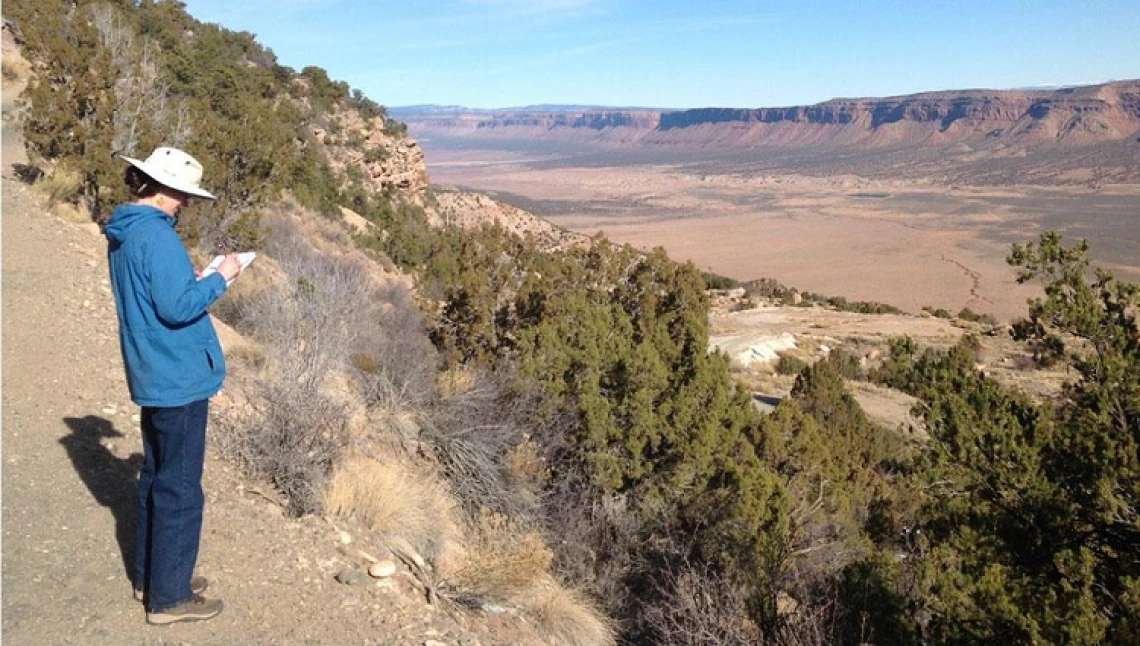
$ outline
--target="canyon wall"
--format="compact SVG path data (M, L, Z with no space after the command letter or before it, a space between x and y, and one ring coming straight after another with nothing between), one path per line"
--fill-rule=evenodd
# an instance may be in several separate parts
M810 106L748 109L710 108L671 111L638 109L529 108L489 111L393 109L394 115L407 123L411 132L419 138L564 140L624 147L673 146L692 148L715 148L853 146L865 148L953 143L1058 144L1077 146L1135 139L1140 135L1140 80L1053 90L1017 91L972 90L939 92L884 98L837 99Z

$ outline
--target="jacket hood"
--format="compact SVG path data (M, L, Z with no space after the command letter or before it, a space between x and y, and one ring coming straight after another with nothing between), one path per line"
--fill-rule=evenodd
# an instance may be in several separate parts
M139 225L145 222L160 221L165 220L173 224L173 219L164 212L152 206L139 204L126 204L115 207L110 220L104 229L105 236L112 242L122 243L135 231L141 230Z

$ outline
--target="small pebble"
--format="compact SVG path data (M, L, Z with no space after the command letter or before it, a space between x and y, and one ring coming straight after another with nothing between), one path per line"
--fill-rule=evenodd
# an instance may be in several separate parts
M392 576L396 571L396 564L390 560L383 560L370 565L368 569L368 574L374 578L386 578Z

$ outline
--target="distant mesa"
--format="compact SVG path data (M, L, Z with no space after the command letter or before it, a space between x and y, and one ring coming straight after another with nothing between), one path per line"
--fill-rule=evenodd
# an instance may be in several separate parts
M409 106L390 110L395 117L407 123L411 134L425 140L433 138L491 140L498 138L566 141L632 148L669 147L697 148L816 147L853 147L864 149L951 144L1084 146L1112 142L1134 142L1140 132L1140 79L1096 85L1034 90L969 90L934 92L883 98L836 99L810 106L745 109L715 107L674 111L650 108L611 108L591 106L535 106L497 110L473 110L450 106Z

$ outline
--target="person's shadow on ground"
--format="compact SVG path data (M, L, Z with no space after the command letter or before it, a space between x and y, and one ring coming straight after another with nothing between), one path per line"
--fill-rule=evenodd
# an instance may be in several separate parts
M119 458L101 443L100 439L124 437L122 433L116 430L111 422L101 417L89 415L82 418L68 417L63 420L72 432L60 440L77 472L97 502L110 510L115 518L116 536L128 580L133 580L133 560L137 511L137 477L144 460L142 453L134 453L127 458Z

